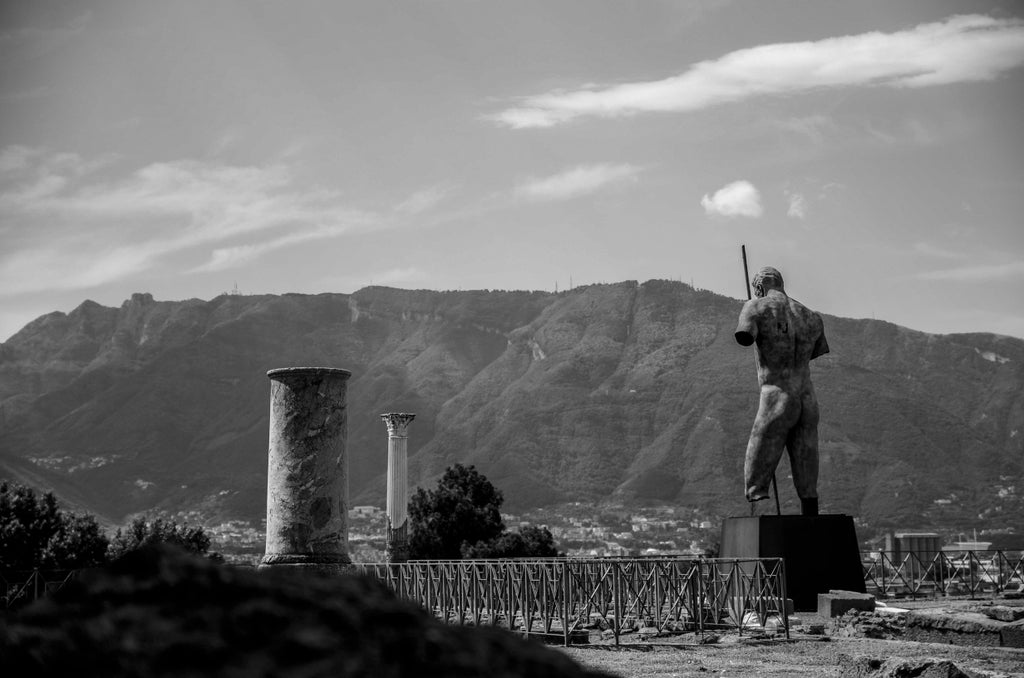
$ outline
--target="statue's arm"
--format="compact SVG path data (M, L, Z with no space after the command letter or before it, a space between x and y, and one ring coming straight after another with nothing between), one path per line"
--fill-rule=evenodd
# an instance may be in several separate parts
M814 346L811 357L812 360L820 356L830 352L829 346L823 330L823 326L820 317L816 318L819 330L817 339Z
M737 342L743 346L749 346L753 344L758 336L757 327L755 305L756 300L749 300L744 306L739 317L737 327L734 335Z

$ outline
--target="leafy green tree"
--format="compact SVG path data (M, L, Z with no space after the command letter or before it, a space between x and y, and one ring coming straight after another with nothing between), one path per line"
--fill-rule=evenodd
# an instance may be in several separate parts
M410 537L409 551L411 559L460 559L463 545L490 541L500 536L506 529L500 515L500 507L503 501L502 493L472 466L458 464L448 468L438 483L437 489L428 491L419 488L412 498L409 507Z
M506 532L487 542L479 542L473 545L464 544L461 551L463 558L493 559L506 558L538 558L559 557L560 555L555 546L552 534L548 529L532 526L522 527L518 532Z
M32 488L4 481L0 483L0 570L17 571L36 569L74 569L98 565L104 561L108 540L93 516L76 514L61 510L51 491L39 496Z
M211 542L210 538L201 527L196 526L180 525L176 522L160 518L150 521L138 516L126 529L118 529L110 543L107 555L110 560L115 560L132 551L162 543L171 544L200 555L205 555L216 560L222 559L219 554L209 552Z

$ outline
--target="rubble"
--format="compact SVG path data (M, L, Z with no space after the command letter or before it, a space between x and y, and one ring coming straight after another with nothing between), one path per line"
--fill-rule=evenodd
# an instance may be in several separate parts
M840 655L838 661L840 668L839 674L841 678L973 678L951 661L930 659L910 661L899 659L881 659L869 657L851 657L847 655Z
M895 639L903 635L907 619L906 615L880 614L876 612L866 612L855 610L851 610L841 616L833 618L825 627L825 633L830 636L852 638Z

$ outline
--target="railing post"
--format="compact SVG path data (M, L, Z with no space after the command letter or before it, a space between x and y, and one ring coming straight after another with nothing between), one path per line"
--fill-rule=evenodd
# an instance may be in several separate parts
M653 571L654 577L654 623L659 632L663 630L662 611L663 607L662 594L663 589L661 579L662 566L660 565L665 561L659 561L654 563L654 567ZM667 563L664 564L667 568Z
M568 562L564 561L561 563L555 563L556 567L560 568L562 576L562 615L563 637L564 646L568 648L570 635L569 626L570 604L570 587L568 567Z
M612 565L613 569L613 608L615 611L615 617L613 625L613 632L615 640L615 645L619 647L619 643L622 619L621 606L621 578L620 567L618 561L613 561Z
M775 570L777 574L777 580L781 598L780 599L785 632L787 640L790 639L790 632L788 614L788 607L787 603L788 593L786 586L786 582L785 563L784 559L779 559Z
M975 552L972 550L968 552L968 567L970 575L970 599L975 600L975 589L977 584L975 574L976 565L978 560Z

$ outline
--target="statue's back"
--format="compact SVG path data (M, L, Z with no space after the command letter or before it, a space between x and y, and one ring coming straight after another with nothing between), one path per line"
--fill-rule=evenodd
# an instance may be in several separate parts
M757 316L758 332L758 349L762 364L769 368L787 368L792 369L806 366L810 360L819 354L814 351L823 337L822 322L818 315L797 301L782 293L777 292L769 294L755 302L759 307Z

